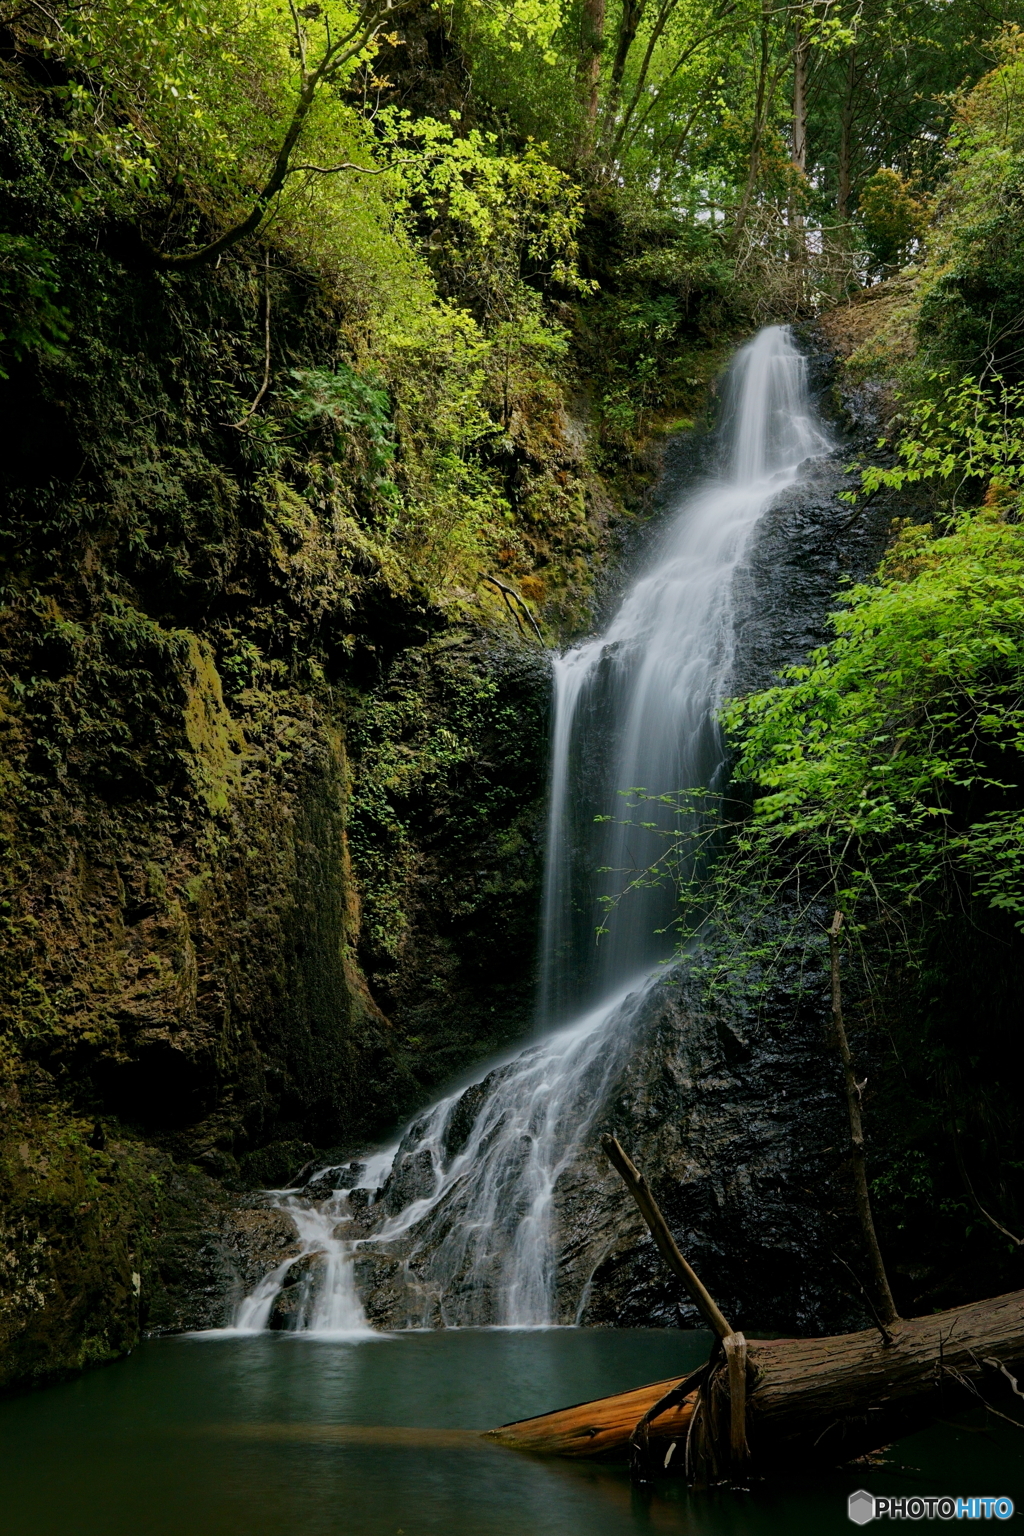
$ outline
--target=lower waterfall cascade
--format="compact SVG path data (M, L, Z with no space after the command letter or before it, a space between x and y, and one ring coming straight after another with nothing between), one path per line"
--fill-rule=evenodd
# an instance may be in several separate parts
M583 1300L558 1296L558 1194L630 1051L633 1022L673 956L674 888L655 882L622 894L657 855L674 810L656 798L701 787L713 795L723 789L727 765L715 715L729 684L735 653L734 583L758 523L774 502L835 446L813 415L805 360L787 327L770 326L739 350L726 377L716 470L679 499L605 631L553 659L553 710L537 1035L503 1061L480 1068L475 1082L448 1095L412 1120L398 1143L349 1166L320 1169L300 1190L270 1191L267 1198L296 1226L300 1248L282 1261L237 1305L232 1328L245 1333L272 1327L322 1336L372 1334L360 1292L360 1267L376 1254L391 1254L407 1327L467 1326L544 1327L578 1320Z

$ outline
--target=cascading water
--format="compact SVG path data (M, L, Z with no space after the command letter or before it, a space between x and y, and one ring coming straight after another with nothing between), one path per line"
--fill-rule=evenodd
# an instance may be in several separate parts
M290 1331L337 1337L371 1333L356 1286L352 1261L353 1244L346 1230L352 1218L349 1201L353 1188L375 1192L391 1168L394 1148L349 1168L331 1167L321 1169L302 1191L282 1190L270 1192L271 1208L287 1215L296 1228L300 1251L290 1254L240 1302L230 1331L244 1333L260 1332L274 1324L279 1299L284 1291L293 1291L285 1316Z
M659 832L673 829L674 811L655 797L702 787L716 789L725 765L715 714L731 671L734 643L732 581L754 527L779 492L796 479L801 463L831 447L812 419L807 398L805 361L784 327L770 327L739 351L727 380L719 475L685 499L604 634L556 660L554 724L543 924L542 1015L549 1021L564 1016L587 997L611 995L625 978L650 971L673 950L665 931L674 916L675 890L654 883L632 889L625 905L615 905L626 885L654 863L665 846ZM595 920L603 897L607 916L600 945L595 946ZM648 795L630 812L626 793L642 788Z
M374 1208L379 1227L358 1246L396 1256L393 1284L405 1291L407 1324L541 1326L573 1319L556 1295L558 1192L629 1051L632 1021L671 950L676 891L663 884L642 883L621 903L622 891L659 856L674 812L657 798L700 786L718 789L725 765L715 714L730 676L734 644L732 585L752 531L778 494L796 482L806 460L832 449L809 409L804 359L784 327L768 327L738 352L727 381L718 473L682 501L604 634L556 658L540 1004L541 1024L550 1032L466 1090L449 1096L411 1124L399 1147L379 1156L363 1187L376 1187L382 1163L392 1167ZM288 1197L307 1254L318 1244L325 1264L291 1325L301 1330L366 1325L352 1279L352 1242L346 1242L338 1191L311 1216L310 1202ZM262 1328L297 1256L269 1275L239 1309L236 1327Z

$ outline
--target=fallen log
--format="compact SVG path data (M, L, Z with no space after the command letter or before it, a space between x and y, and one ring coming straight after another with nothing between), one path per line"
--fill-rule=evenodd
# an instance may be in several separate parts
M839 1463L877 1448L973 1401L990 1405L980 1389L983 1377L1024 1397L1012 1372L1024 1359L1024 1290L916 1319L892 1319L887 1326L832 1338L753 1341L735 1332L678 1248L645 1180L613 1137L604 1138L604 1149L630 1190L668 1266L683 1283L717 1336L708 1364L680 1381L663 1381L490 1430L486 1436L512 1448L573 1458L630 1459L641 1479L661 1465L683 1462L694 1485L768 1471L792 1460ZM684 1444L683 1458L666 1447Z
M568 1407L529 1419L508 1424L486 1432L486 1437L514 1449L580 1459L620 1459L628 1453L630 1439L641 1419L668 1393L679 1385L679 1378L649 1384L620 1394ZM650 1440L669 1443L685 1439L697 1396L695 1389L682 1403L668 1410L649 1425Z
M895 1322L889 1326L892 1342L887 1345L875 1330L822 1339L751 1341L748 1347L757 1382L749 1399L749 1432L761 1455L786 1457L809 1448L831 1461L844 1460L880 1446L978 1398L981 1384L1001 1385L1003 1373L1024 1361L1024 1290L928 1316Z
M761 1472L785 1462L815 1460L835 1464L872 1450L974 1401L978 1385L1003 1381L1003 1371L1024 1360L1024 1290L891 1326L892 1343L886 1346L875 1329L831 1338L748 1340L747 1436L755 1469ZM515 1449L558 1456L611 1460L628 1458L637 1423L681 1381L676 1377L490 1430L486 1437ZM671 1441L686 1441L699 1393L696 1389L646 1426L656 1464ZM711 1401L725 1370L723 1366L699 1394Z

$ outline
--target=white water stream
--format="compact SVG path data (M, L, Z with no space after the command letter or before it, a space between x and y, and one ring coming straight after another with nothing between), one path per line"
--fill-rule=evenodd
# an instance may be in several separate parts
M274 1199L294 1220L304 1248L259 1283L238 1309L234 1328L252 1332L267 1326L281 1288L306 1255L322 1254L315 1271L307 1267L288 1326L307 1333L369 1332L353 1274L353 1251L376 1244L402 1255L408 1326L546 1326L560 1319L556 1290L558 1184L599 1112L631 1045L631 1021L672 950L676 892L664 884L620 892L663 851L658 829L674 826L672 808L649 799L700 786L718 789L726 767L715 715L729 681L734 652L733 584L754 528L780 492L797 482L804 462L832 449L809 407L805 362L785 327L769 327L739 351L727 378L719 472L681 501L604 634L556 658L539 1018L548 1032L466 1090L453 1093L411 1123L399 1146L377 1155L358 1174L358 1186L379 1192L382 1222L372 1237L346 1241L349 1191L338 1190L318 1205L293 1192ZM606 911L605 933L598 944L594 934Z

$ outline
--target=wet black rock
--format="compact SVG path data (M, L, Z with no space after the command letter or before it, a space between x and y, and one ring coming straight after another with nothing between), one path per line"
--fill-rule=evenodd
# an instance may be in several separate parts
M558 1257L556 1288L558 1322L602 1326L702 1326L697 1311L663 1264L627 1192L600 1149L601 1135L613 1131L642 1166L678 1240L735 1327L800 1332L829 1331L862 1324L863 1312L840 1258L856 1229L841 1166L847 1140L841 1085L822 1025L827 1003L827 979L805 973L798 988L784 974L752 1001L707 999L701 967L681 967L652 990L632 1023L633 1038L603 1109L560 1176L555 1192L553 1238ZM369 1315L376 1326L434 1325L458 1317L459 1297L453 1293L441 1303L420 1276L428 1270L432 1248L413 1232L363 1251L360 1287ZM432 1218L431 1229L439 1238L457 1215L458 1197L453 1195L450 1217ZM495 1273L499 1267L504 1233L494 1231ZM362 1231L374 1230L372 1208Z
M809 989L796 1005L783 982L748 1008L701 997L700 978L682 974L659 985L647 1001L628 1063L584 1155L591 1168L563 1182L558 1199L562 1261L559 1278L560 1304L580 1322L621 1326L701 1326L695 1308L665 1269L623 1186L600 1153L599 1133L613 1131L641 1164L682 1248L735 1327L805 1331L831 1330L861 1319L828 1248L845 1248L853 1217L839 1166L846 1139L836 1068L821 1024L826 992Z
M308 1311L324 1281L326 1258L322 1252L301 1254L290 1266L283 1278L281 1288L274 1300L267 1325L272 1331L285 1331L297 1328L301 1319Z
M450 1163L462 1150L473 1128L477 1114L488 1096L493 1080L493 1073L482 1082L471 1086L461 1097L446 1126L444 1146L446 1160Z
M740 978L726 993L708 986L716 941L712 932L702 957L682 963L651 991L631 1023L631 1044L600 1114L558 1179L554 1202L557 1320L602 1326L700 1326L700 1317L663 1264L622 1184L600 1150L600 1135L612 1130L643 1168L678 1240L735 1327L815 1333L865 1322L857 1285L856 1223L841 1165L848 1139L841 1082L826 1036L829 1002L827 978L812 966L782 966L755 991ZM828 617L845 582L866 578L877 562L895 509L881 497L854 507L840 498L853 486L848 465L877 432L869 400L836 400L827 356L812 360L820 398L832 413L835 450L776 500L755 531L735 586L736 644L730 691L740 695L766 686L829 636ZM460 1218L455 1189L432 1214L428 1233L404 1233L387 1244L369 1243L358 1258L360 1292L371 1321L385 1328L459 1320L459 1295L440 1301L427 1282L431 1249ZM384 1220L434 1192L434 1170L421 1119L409 1127L393 1172L377 1202L353 1202L353 1236L374 1236ZM465 1092L447 1124L442 1152L447 1167L464 1147L479 1111L503 1073L501 1068ZM668 453L661 502L668 508L710 450L706 441ZM494 1279L510 1232L494 1234ZM451 1281L487 1287L489 1273Z
M301 1185L301 1194L303 1198L318 1202L329 1198L338 1190L353 1189L366 1167L365 1161L354 1160L347 1163L320 1169L317 1175Z

